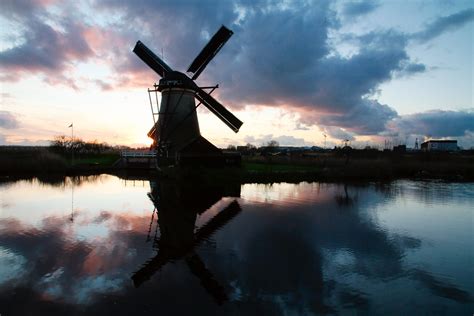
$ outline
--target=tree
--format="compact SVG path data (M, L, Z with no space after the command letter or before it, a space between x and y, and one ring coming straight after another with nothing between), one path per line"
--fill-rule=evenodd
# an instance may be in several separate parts
M51 145L52 149L58 152L62 152L66 151L69 146L70 141L69 138L64 135L58 135L60 136L56 136L53 138L55 139L50 142L50 147Z
M275 148L280 146L279 145L278 141L274 140L270 140L267 144L266 146L271 148Z

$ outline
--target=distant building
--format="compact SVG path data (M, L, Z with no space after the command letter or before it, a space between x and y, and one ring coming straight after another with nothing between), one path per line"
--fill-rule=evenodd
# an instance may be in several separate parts
M430 141L423 142L421 145L421 150L426 151L458 151L457 140L428 140Z
M406 151L406 145L398 145L393 147L393 152L400 153L405 153Z

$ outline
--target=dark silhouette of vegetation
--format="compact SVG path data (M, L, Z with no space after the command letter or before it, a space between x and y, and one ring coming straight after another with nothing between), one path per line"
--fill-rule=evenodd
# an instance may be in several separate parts
M270 140L266 145L266 147L274 148L279 147L279 143L278 142L274 140Z
M59 173L64 172L67 168L67 161L60 155L51 151L46 147L34 147L12 146L2 146L0 149L0 174L5 175L30 174L38 174Z
M74 150L74 154L81 155L99 154L108 153L118 153L120 150L129 149L129 147L123 146L111 146L104 142L100 143L96 140L90 142L86 142L79 138L72 139L64 135L61 135L54 138L51 142L50 146L51 150L57 153L63 154L70 153Z
M90 172L91 167L99 168L102 167L110 167L120 156L120 150L130 148L123 146L111 146L105 143L100 143L96 141L91 142L87 142L77 138L72 139L63 135L54 138L49 147L17 146L0 146L0 175L6 175L10 176L30 174L31 175L40 175L65 174L75 171L80 172Z
M317 147L291 147L277 146L277 142L270 142L258 148L250 144L243 146L232 146L231 149L242 154L242 168L216 168L210 171L202 168L194 168L184 171L185 176L188 171L197 174L210 175L213 180L249 182L308 181L337 180L388 180L400 178L433 179L442 179L460 181L472 181L474 177L474 151L436 152L406 151L408 152L381 151L373 148L355 149L348 147L338 147L328 150ZM104 143L87 142L58 135L51 143L51 147L42 147L0 146L0 175L6 175L10 177L21 175L37 175L46 176L70 174L82 175L107 172L112 173L128 172L126 168L114 163L120 158L120 150L130 148L117 146L111 146ZM165 169L160 172L166 176L174 174L168 174ZM74 164L71 160L74 151ZM154 170L143 170L148 173Z

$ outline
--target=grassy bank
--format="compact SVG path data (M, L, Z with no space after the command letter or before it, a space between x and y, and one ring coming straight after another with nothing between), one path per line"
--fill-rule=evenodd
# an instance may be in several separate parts
M243 164L245 171L244 177L252 177L256 175L268 178L271 174L292 177L296 177L302 173L301 178L305 178L309 175L325 179L349 179L356 180L365 179L369 180L374 179L419 178L435 178L440 179L474 181L474 155L470 154L426 153L400 155L390 154L382 154L376 157L357 157L330 155L322 155L314 157L274 157L270 158L254 157L245 158Z
M424 153L398 155L381 153L374 156L368 157L361 155L340 155L328 153L306 157L275 156L267 157L257 156L243 157L241 168L202 168L198 167L178 168L168 168L162 171L158 176L177 179L198 178L207 181L233 181L242 183L255 182L280 182L357 180L388 180L402 178L429 179L442 179L456 181L474 181L474 155L470 153L449 153L428 154ZM112 166L119 157L118 153L109 153L82 155L76 155L72 165L71 154L58 154L46 147L0 147L0 176L11 178L38 176L43 178L65 175L80 175L106 173L125 175L129 170ZM142 173L153 174L150 170L141 170Z
M163 170L162 176L184 180L189 179L199 179L203 181L233 181L243 183L297 182L306 181L351 181L390 180L403 178L418 179L441 179L451 181L474 181L474 156L452 155L445 156L426 155L389 156L374 158L359 158L355 159L327 155L319 157L292 158L288 157L244 157L241 168L226 168L220 169L198 168L172 168Z
M44 175L65 174L84 172L101 171L110 169L112 165L120 156L114 153L81 155L76 155L73 163L71 154L65 154L57 153L46 147L30 147L8 146L2 146L0 149L0 175L5 176Z

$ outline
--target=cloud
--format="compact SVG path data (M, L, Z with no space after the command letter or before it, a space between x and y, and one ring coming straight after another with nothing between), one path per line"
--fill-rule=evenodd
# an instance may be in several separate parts
M0 111L0 128L9 129L13 129L18 128L19 124L17 119L16 118L11 112L7 111Z
M379 2L367 1L344 3L339 14L331 1L308 2L288 1L283 4L272 1L198 2L135 0L89 2L98 19L86 19L89 10L70 4L52 6L48 1L3 2L1 12L22 27L15 45L0 52L1 80L15 80L33 74L40 74L45 82L52 84L64 84L78 89L72 75L79 63L92 60L106 65L111 72L108 78L94 78L89 81L104 90L151 86L159 77L131 52L136 41L141 40L159 55L163 52L165 61L174 69L184 71L222 23L234 31L234 35L199 78L198 84L222 83L215 96L226 106L240 108L249 105L276 106L302 114L297 128L314 126L339 128L352 135L380 135L387 132L388 125L399 115L391 105L377 102L376 94L381 85L397 77L408 76L427 71L427 66L421 62L412 60L407 51L410 40L427 41L445 32L459 27L472 20L474 10L466 10L435 20L418 33L408 34L391 29L379 30L356 35L339 33L342 19L349 16L356 17L373 11L379 6ZM355 53L349 56L340 55L329 36L335 31L342 39L355 47ZM121 18L111 20L111 15Z
M398 131L406 135L411 134L421 135L433 137L454 137L463 136L469 132L474 132L474 109L469 110L455 111L435 110L402 116L394 120L391 124L390 129Z
M56 16L49 12L45 1L29 2L20 1L20 2L7 1L2 3L0 11L4 17L8 19L21 30L15 45L4 50L0 51L0 64L2 71L0 76L3 81L15 81L24 76L29 76L33 74L41 74L47 82L53 84L62 83L75 87L74 81L66 76L66 72L77 62L86 60L94 55L84 37L86 26L72 14ZM66 6L63 10L73 9Z
M396 112L387 105L382 105L367 98L377 90L381 83L391 80L394 73L422 71L422 65L414 68L406 52L407 38L402 34L392 31L370 33L358 38L360 49L358 53L348 58L332 53L328 43L328 32L337 22L330 9L324 6L314 9L304 7L295 9L304 17L295 22L292 21L295 12L280 11L269 13L260 11L255 18L251 16L242 22L238 51L228 50L222 58L223 62L219 64L219 71L211 73L217 82L225 82L220 94L227 104L238 106L242 104L259 104L271 106L284 106L291 105L292 109L304 113L302 122L308 125L320 124L324 125L333 124L361 134L377 133L383 131L387 122L396 116ZM289 41L288 34L300 34Z
M413 75L417 73L422 73L426 71L427 69L426 65L425 65L421 63L412 62L402 63L402 69L396 74L400 77Z
M437 37L448 31L453 31L474 20L474 9L467 9L447 16L441 17L426 25L425 29L419 32L412 34L412 38L422 43L424 43Z
M353 134L366 135L373 135L385 131L387 124L394 118L398 116L397 112L387 105L381 104L376 101L363 99L358 104L358 106L351 109L344 113L333 114L329 114L321 116L309 116L303 119L312 121L324 126L342 127Z
M137 5L124 1L103 3L102 8L120 10L126 15L125 23L143 25L142 32L135 34L158 53L164 48L167 62L175 69L183 70L205 44L221 23L228 26L236 33L200 77L201 82L223 82L218 97L223 103L235 107L241 107L247 104L284 107L290 111L302 113L297 126L307 128L313 125L322 126L330 136L340 139L353 139L358 135L383 135L399 116L395 109L372 98L381 84L395 77L408 76L428 70L425 64L411 60L407 52L408 41L415 36L390 29L370 32L358 36L346 35L345 39L353 42L358 48L356 53L348 57L338 55L329 44L328 35L331 30L337 30L340 23L329 2L307 5L289 2L284 6L275 5L271 2L260 2L258 7L240 1L232 5L224 3L217 7L165 2L161 3L142 1ZM133 57L115 65L132 82L143 77L137 74L154 74L137 57ZM438 34L464 22L454 22L458 18L470 19L468 13L459 13L448 19L438 19L417 35L428 39L427 34ZM347 3L342 10L347 14L358 15L367 13L377 8L377 2ZM289 144L303 144L304 140L281 139ZM172 31L165 27L171 16L174 22ZM266 137L259 137L258 142L269 141ZM178 9L182 16L175 16Z
M379 5L376 1L361 1L359 2L348 2L343 5L342 11L343 15L347 18L353 18L370 13L380 6Z
M324 128L324 132L328 134L331 137L340 140L347 140L351 141L355 140L354 134L347 131L338 127L333 126L329 126Z
M109 83L99 79L97 79L93 82L103 91L109 91L113 89L113 88L112 84Z
M307 130L311 129L300 122L297 122L295 128L293 129L298 130L300 130L305 131L303 130Z

